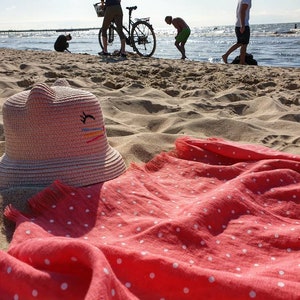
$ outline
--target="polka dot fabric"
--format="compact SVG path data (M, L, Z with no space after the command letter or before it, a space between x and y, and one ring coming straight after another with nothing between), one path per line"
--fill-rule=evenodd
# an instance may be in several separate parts
M145 165L132 165L125 174L109 182L82 188L72 188L56 182L28 201L32 210L32 215L23 215L12 207L6 208L5 215L16 223L16 229L8 252L0 252L0 281L1 299L120 299L166 300L203 299L300 299L300 157L253 145L243 145L214 138L202 140L185 137L177 139L175 150L169 153L162 153Z

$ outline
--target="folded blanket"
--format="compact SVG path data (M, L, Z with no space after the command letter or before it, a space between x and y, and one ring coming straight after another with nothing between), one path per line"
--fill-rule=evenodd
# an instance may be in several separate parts
M184 137L176 140L176 149L169 153L162 153L144 165L131 165L125 174L111 181L83 188L75 188L56 182L28 201L33 212L26 216L9 205L4 214L17 224L8 252L0 252L0 299L96 299L149 299L153 300L214 299L300 299L300 157L253 145L244 145L217 139L200 140Z

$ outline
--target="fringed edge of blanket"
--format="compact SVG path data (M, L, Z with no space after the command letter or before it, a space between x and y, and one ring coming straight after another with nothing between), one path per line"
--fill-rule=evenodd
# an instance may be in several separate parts
M49 208L49 206L55 205L59 202L57 201L61 201L65 198L61 196L63 196L67 194L67 193L71 193L75 188L66 185L57 180L56 180L49 186L28 200L29 205L31 209L35 212L40 212L44 210Z
M20 212L10 204L9 205L5 207L4 212L4 216L8 219L16 223L16 222L22 218L26 219L26 217Z
M31 209L33 214L38 213L46 209L50 206L59 203L57 202L64 199L61 196L66 194L72 192L74 188L68 186L58 181L54 181L51 185L35 195L27 201ZM25 220L29 218L26 214L21 212L14 208L12 204L9 204L4 210L4 216L8 219L16 223L22 221L23 218Z

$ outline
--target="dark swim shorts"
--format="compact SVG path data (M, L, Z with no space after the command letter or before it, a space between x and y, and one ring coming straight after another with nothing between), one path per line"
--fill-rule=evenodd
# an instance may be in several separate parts
M184 44L187 40L191 32L189 28L184 28L176 37L176 42L181 43L179 42L184 42Z
M235 27L235 31L237 39L237 43L244 44L249 44L250 36L250 28L249 26L245 26L245 29L244 33L241 33L240 31L240 27Z

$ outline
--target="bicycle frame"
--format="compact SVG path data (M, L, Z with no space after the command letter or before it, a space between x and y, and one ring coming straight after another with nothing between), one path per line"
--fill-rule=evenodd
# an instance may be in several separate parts
M132 25L133 25L132 16L132 11L137 9L137 6L133 6L135 7L125 7L129 10L128 17L128 28L127 30L130 36Z
M132 20L132 11L137 9L137 6L133 6L135 7L125 7L129 10L128 17L128 27L124 26L124 24L122 28L124 32L125 30L126 44L132 46L131 39L131 29L134 23ZM109 26L108 31L108 42L110 42L114 40L114 31L112 26ZM111 24L114 24L114 21L112 21Z
M126 40L126 44L133 48L133 50L141 56L152 56L154 52L156 47L156 43L155 34L152 26L149 22L149 18L137 18L132 21L132 12L137 9L137 6L126 7L128 10L128 24L121 26ZM118 49L113 49L114 46L120 47L120 36L117 29L114 21L113 20L108 28L108 42L109 46L112 53ZM102 49L103 47L101 36L102 32L101 33L102 28L100 28L98 36L99 42ZM146 45L150 45L149 47Z
M137 9L137 6L132 6L134 7L127 7L125 8L129 10L128 15L128 27L127 29L124 25L123 28L123 30L125 30L127 35L126 38L126 44L130 45L131 47L133 46L132 44L131 33L132 27L135 23L136 22L132 21L132 12ZM149 22L149 18L137 18L136 21L142 21Z

